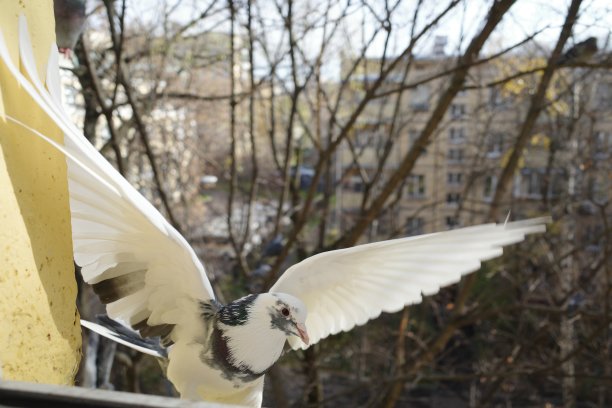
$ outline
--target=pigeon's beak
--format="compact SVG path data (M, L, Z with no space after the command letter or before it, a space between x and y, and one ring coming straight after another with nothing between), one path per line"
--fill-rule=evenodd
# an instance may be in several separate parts
M296 323L296 327L298 331L299 335L299 336L303 342L307 345L309 345L309 338L305 325L301 323Z

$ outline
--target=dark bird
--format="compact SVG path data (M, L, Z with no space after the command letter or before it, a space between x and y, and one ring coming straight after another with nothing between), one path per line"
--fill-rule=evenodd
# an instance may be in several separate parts
M49 60L46 80L41 80L34 64L22 64L23 72L13 63L4 44L0 44L0 58L7 70L64 134L64 144L60 144L8 114L5 120L29 130L33 136L44 140L66 156L74 256L83 277L105 304L108 316L116 322L100 325L84 321L83 325L109 338L164 360L167 376L183 398L261 407L265 373L281 356L286 342L294 349L305 349L329 336L364 324L384 312L396 312L460 280L463 275L478 270L482 262L502 255L503 246L521 242L527 234L545 232L545 218L498 224L489 224L443 232L373 243L317 254L289 268L266 293L251 294L224 305L217 301L203 266L190 245L138 191L128 183L88 141L73 123L61 104L57 58ZM34 60L26 36L20 49L24 62ZM154 343L142 340L154 338Z
M586 62L598 51L597 40L595 37L591 37L581 42L576 44L564 53L559 59L557 63L559 65L564 65L574 63Z
M86 20L86 0L54 0L55 29L56 35L56 42L60 52L69 57L72 50L75 46L84 29Z

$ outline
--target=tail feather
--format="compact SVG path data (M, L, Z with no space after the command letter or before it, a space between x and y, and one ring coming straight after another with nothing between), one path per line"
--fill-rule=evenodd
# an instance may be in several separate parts
M159 358L167 359L167 350L161 346L159 340L150 338L144 339L136 332L111 319L105 315L98 315L96 317L100 324L81 319L81 325L111 340L143 353Z

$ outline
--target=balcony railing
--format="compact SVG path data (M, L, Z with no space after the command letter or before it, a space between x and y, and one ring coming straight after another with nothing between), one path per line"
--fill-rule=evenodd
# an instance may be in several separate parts
M228 408L234 407L229 405L203 402L195 402L165 397L85 388L73 386L73 387L0 380L0 407L34 407L57 408L78 408L101 407L126 408Z

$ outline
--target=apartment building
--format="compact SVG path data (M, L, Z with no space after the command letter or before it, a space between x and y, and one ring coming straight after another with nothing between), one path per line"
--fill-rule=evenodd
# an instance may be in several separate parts
M485 221L502 170L511 152L538 79L537 75L527 75L506 83L496 84L510 68L521 71L521 66L543 64L544 60L509 57L472 68L462 91L457 94L443 118L439 122L431 143L422 150L409 176L404 180L401 192L389 201L388 209L371 227L370 238L413 235L480 223ZM500 206L500 213L512 212L514 219L553 213L563 206L561 202L580 207L588 220L580 221L577 234L590 234L595 241L598 230L593 213L597 202L604 203L610 199L610 153L612 141L612 76L604 70L600 73L564 67L556 76L545 108L534 127L512 183ZM382 91L405 89L371 101L360 117L350 140L341 147L336 159L337 177L342 180L337 207L341 213L337 218L341 230L351 217L356 217L412 147L429 118L448 77L442 74L455 64L454 58L435 53L431 57L405 59L386 79ZM363 63L352 87L357 101L380 71L380 61L370 59Z

